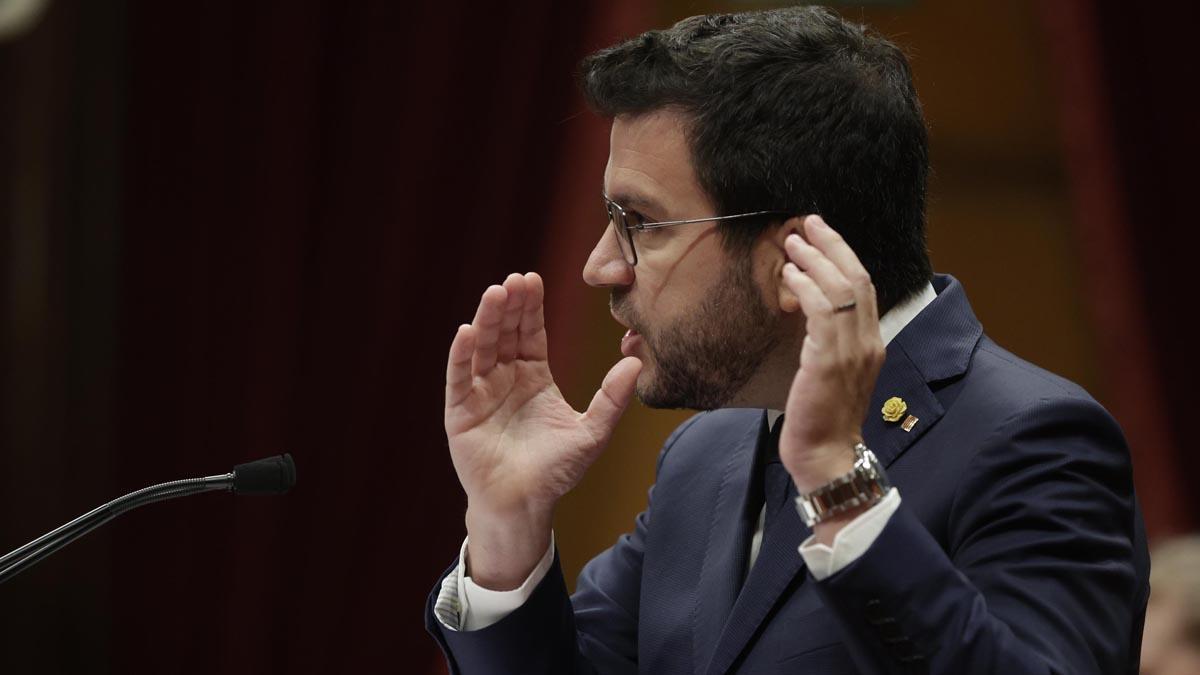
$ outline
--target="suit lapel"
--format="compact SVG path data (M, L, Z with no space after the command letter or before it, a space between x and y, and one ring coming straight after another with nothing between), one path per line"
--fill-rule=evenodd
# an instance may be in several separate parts
M886 360L877 381L863 429L864 440L885 467L889 466L944 415L944 410L929 384L961 376L968 368L976 346L982 334L982 326L974 315L959 282L950 275L936 275L932 282L938 297L912 319L888 345ZM882 415L883 403L893 397L900 397L908 407L898 422L886 422ZM916 418L906 431L906 419L910 416Z
M797 551L798 546L811 532L802 522L796 510L785 505L779 512L777 526L784 532L795 533L791 536L779 536L765 542L729 616L707 671L710 675L725 673L753 637L766 617L789 585L806 566ZM794 499L796 495L795 486L790 485L787 498Z
M721 482L709 514L710 524L698 586L697 609L693 622L694 672L703 672L712 655L738 593L746 561L754 522L745 518L750 480L757 446L767 436L765 411L755 424L748 425L747 431L733 447L722 470Z
M944 414L943 408L928 386L922 373L916 368L898 343L894 341L888 345L886 360L881 370L862 431L865 444L870 448L885 467L889 466ZM881 414L885 400L897 396L907 404L907 410L898 422L886 422ZM905 417L911 416L917 419L908 432L903 429Z

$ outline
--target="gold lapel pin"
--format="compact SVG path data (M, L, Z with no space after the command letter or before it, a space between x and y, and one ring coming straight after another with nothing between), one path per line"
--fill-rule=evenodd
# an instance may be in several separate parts
M917 417L909 415L902 424L901 427L905 432L910 432L915 425L919 421Z
M907 405L904 400L898 397L891 397L885 401L881 410L884 421L891 423L900 421L902 417L907 410Z

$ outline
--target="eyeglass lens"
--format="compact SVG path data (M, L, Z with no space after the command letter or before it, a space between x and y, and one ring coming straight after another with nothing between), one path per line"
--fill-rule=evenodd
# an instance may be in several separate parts
M636 265L636 257L626 215L622 209L606 199L605 204L608 221L614 229L620 250L626 262L632 265Z

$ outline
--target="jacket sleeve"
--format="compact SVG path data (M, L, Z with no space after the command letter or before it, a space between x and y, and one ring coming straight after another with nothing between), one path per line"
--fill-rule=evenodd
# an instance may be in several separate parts
M425 626L444 651L452 675L516 673L535 675L637 674L637 641L640 587L644 544L651 522L653 491L651 487L647 508L637 516L634 531L621 536L615 545L591 560L579 575L576 594L569 598L557 550L552 567L525 604L493 625L474 631L454 631L442 626L433 613L441 582L440 578L426 602ZM671 434L659 455L655 477L671 447L697 416L680 426ZM455 570L457 559L442 577Z
M945 673L1064 674L1136 672L1150 569L1144 531L1134 494L1128 451L1119 427L1094 400L1042 400L1006 420L974 454L949 514L947 551L940 546L905 501L869 550L855 562L817 585L840 625L853 659L862 673Z

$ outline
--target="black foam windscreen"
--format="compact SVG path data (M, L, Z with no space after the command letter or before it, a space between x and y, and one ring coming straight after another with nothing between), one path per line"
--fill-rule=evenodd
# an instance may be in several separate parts
M234 466L233 491L237 494L284 494L296 484L296 471L294 462L290 454L280 455Z

